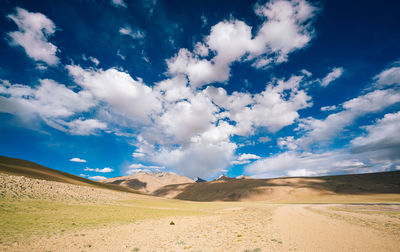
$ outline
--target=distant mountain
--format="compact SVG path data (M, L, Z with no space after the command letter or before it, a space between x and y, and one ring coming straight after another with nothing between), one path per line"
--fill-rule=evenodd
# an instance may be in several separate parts
M234 178L229 177L223 174L221 175L214 180L215 181L226 181L234 179Z
M38 164L33 162L20 159L3 156L0 156L0 172L16 176L23 176L31 178L60 182L76 185L86 186L107 189L130 192L138 192L132 189L115 185L109 185L101 183L87 179L64 172L52 169Z
M161 188L153 193L153 195L163 197L194 201L250 201L257 200L273 202L363 202L379 202L386 197L400 201L400 171L332 176L312 177L291 177L268 179L245 179L244 175L241 179L230 178L223 174L215 180L210 182L188 184L184 186L180 185L169 185Z
M199 177L195 177L197 178L194 180L196 183L207 182L207 181Z
M151 193L160 188L164 186L171 185L180 184L195 183L195 181L186 177L179 175L171 173L163 172L139 172L131 175L112 178L107 179L99 181L101 183L118 185L130 188L146 193Z

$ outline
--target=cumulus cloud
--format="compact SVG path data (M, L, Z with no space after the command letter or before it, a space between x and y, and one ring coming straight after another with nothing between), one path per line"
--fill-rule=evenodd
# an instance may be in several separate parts
M92 135L96 133L96 131L100 130L104 130L107 128L107 124L96 119L77 119L67 122L60 122L60 124L65 125L67 128L69 133L73 135Z
M331 114L325 119L321 120L310 117L299 120L299 125L298 129L307 132L300 138L295 142L302 147L306 147L314 143L319 143L330 140L346 127L352 125L356 119L367 114L379 112L388 107L399 102L400 102L400 94L392 90L388 89L389 90L376 90L359 96L343 103L342 106L344 110L336 113Z
M365 153L371 158L375 160L375 162L384 163L391 169L395 169L396 166L400 165L400 112L386 114L382 119L377 120L375 124L365 126L366 134L355 138L351 142L351 151L356 154Z
M107 70L97 69L84 69L79 66L74 65L70 65L66 67L76 83L82 87L87 92L93 95L96 99L106 103L112 108L114 108L114 113L118 113L131 119L137 122L148 122L151 114L160 111L161 105L156 92L154 92L152 88L144 84L142 79L134 80L128 73L120 71L114 68L111 68Z
M253 177L260 178L287 176L312 176L343 173L369 172L369 165L355 158L350 154L342 152L333 151L320 153L301 153L293 151L288 151L261 159L245 167L245 171Z
M98 121L94 119L86 120L80 120L78 119L70 121L67 119L76 114L87 111L97 105L97 101L93 99L91 93L83 90L75 92L64 85L49 79L41 79L38 86L32 87L27 85L17 84L12 84L7 81L3 81L0 85L0 112L6 113L15 114L25 119L31 117L38 116L48 125L57 129L65 131L69 131L74 134L79 134L83 128L93 125ZM99 128L105 128L98 124Z
M72 158L68 161L74 162L78 162L85 163L88 162L86 160L75 157L76 158Z
M53 66L54 65L58 64L59 60L56 55L57 47L48 41L48 38L54 34L56 30L56 27L52 20L51 20L41 13L37 13L29 12L22 8L16 7L16 13L6 16L13 21L18 27L18 31L9 32L8 35L10 39L9 43L13 46L22 46L28 56L36 61L41 61Z
M108 167L102 168L104 169L94 168L89 168L87 167L83 170L86 171L90 171L95 172L106 173L113 172L114 170Z
M196 88L214 82L226 82L230 77L230 66L233 62L243 60L253 60L253 67L263 68L275 63L281 63L287 61L289 54L294 51L305 47L313 37L313 30L310 25L312 20L315 15L317 8L302 0L296 1L272 1L268 2L264 5L256 5L255 11L264 21L256 35L252 37L252 28L242 21L234 19L222 21L212 27L209 35L205 37L204 43L196 43L193 53L184 48L180 49L177 55L172 58L167 60L168 69L168 73L173 76L181 74L185 74L189 79L190 85ZM215 56L210 60L201 58L208 55L210 50Z
M230 164L247 164L246 171L253 176L307 176L341 172L367 171L379 161L383 170L393 152L373 151L375 160L370 160L365 153L370 153L370 142L378 142L374 128L391 132L398 129L393 126L383 129L391 120L385 118L367 127L365 136L353 140L351 153L344 150L318 153L303 152L311 145L331 140L357 119L367 114L378 112L400 101L400 94L391 88L397 81L397 71L395 67L384 71L376 76L375 81L385 90L375 90L361 95L342 104L322 107L321 111L332 111L325 119L300 118L299 111L312 106L312 99L306 88L312 74L303 68L298 74L283 78L274 78L267 83L259 83L266 87L258 93L232 91L222 87L202 86L216 82L227 82L230 77L231 65L236 62L245 62L256 68L266 68L287 61L291 53L307 46L314 36L312 24L318 8L303 0L281 1L274 0L263 4L257 4L254 9L262 23L255 29L243 21L232 18L216 23L201 41L195 41L193 51L182 48L171 58L166 60L167 66L166 78L156 83L147 84L140 79L119 68L102 69L97 67L99 60L84 56L95 64L90 68L84 68L78 65L67 65L66 69L77 86L72 89L51 80L40 80L38 85L34 87L2 81L0 85L0 111L15 114L30 114L40 117L47 125L70 134L89 135L103 131L126 137L135 148L131 156L139 162L125 168L128 174L140 171L156 171L164 168L190 177L199 176L209 178L224 172ZM272 141L269 136L298 121L297 136L282 136L277 139L277 146L286 151L264 158L248 153L236 155L238 147L235 137L245 138L252 136L260 142ZM341 76L344 68L334 68L324 79L315 81L325 86ZM119 29L120 34L137 39L145 38L144 32L125 26ZM87 171L107 172L103 169L87 168Z
M400 83L400 67L393 67L383 71L374 77L375 81L375 85L379 87L384 87L388 86L399 85Z

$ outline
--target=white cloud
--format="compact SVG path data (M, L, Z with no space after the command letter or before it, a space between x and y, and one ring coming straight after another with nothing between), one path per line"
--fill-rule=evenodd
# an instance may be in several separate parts
M256 14L263 18L267 18L261 27L253 41L253 45L250 52L253 57L265 54L275 54L274 60L278 63L287 61L288 54L294 51L305 47L313 37L313 31L309 21L313 19L318 9L307 2L302 0L296 1L270 1L263 5L256 4L255 9Z
M340 173L349 173L370 172L369 165L357 159L352 155L348 153L333 151L321 153L300 153L292 151L288 151L261 159L245 167L246 172L253 177L260 178L287 176L313 176Z
M89 176L90 175L84 174L79 174L80 177L84 177L85 178Z
M84 69L79 66L69 65L67 68L70 74L78 85L91 94L97 99L106 103L113 109L113 112L128 118L138 123L147 123L151 114L160 111L161 107L157 92L153 92L152 88L144 84L141 79L135 80L127 73L111 68L105 71L101 69Z
M119 28L119 32L120 34L129 36L134 39L144 39L146 35L144 31L138 30L132 30L132 28L128 26L127 26Z
M165 169L165 167L163 166L148 165L144 165L140 163L136 163L138 164L133 164L129 165L128 169L126 170L126 174L133 174L139 172L156 172Z
M289 136L287 137L282 137L278 138L277 143L278 146L282 149L286 149L293 150L297 149L298 145L297 147L296 141L293 136Z
M364 153L376 162L380 163L385 162L389 169L393 169L400 164L400 112L386 114L382 119L377 120L375 124L365 126L366 134L355 138L351 142L351 149L352 153L360 154Z
M6 96L0 96L0 112L14 114L25 120L29 118L33 119L38 116L49 126L62 131L75 135L87 135L94 134L98 130L103 130L107 128L107 124L96 119L85 119L81 118L75 119L69 119L79 113L85 112L97 105L97 101L93 97L90 92L83 90L75 92L67 87L52 80L44 79L39 81L40 85L34 87L18 84L12 84L3 81L0 85L0 94Z
M76 114L84 112L97 105L90 92L84 91L75 92L64 85L49 79L44 79L39 81L40 84L34 87L20 84L11 84L4 80L0 85L0 112L6 113L15 114L24 119L31 118L38 115L47 125L61 130L68 131L65 127L75 128L81 124L87 124L95 122L93 121L88 121L85 123L79 123L77 120L68 122L67 119Z
M111 4L116 7L120 7L127 8L127 6L124 0L111 0Z
M168 102L172 102L180 100L188 99L193 97L194 95L190 87L187 86L187 81L185 77L181 75L173 77L174 78L164 80L158 83L157 84L155 89L160 92L164 95L164 99Z
M106 173L113 172L114 170L108 167L102 168L104 169L94 168L95 169L86 167L84 170L85 171L90 171L95 172Z
M235 165L240 165L249 163L252 161L246 160L234 160L230 162L230 164Z
M374 77L375 81L376 81L375 85L379 87L391 86L396 85L400 85L400 67L393 67L383 71Z
M302 69L300 72L306 76L309 77L313 76L312 75L312 73L305 69Z
M333 111L337 109L337 106L335 105L330 105L332 106L327 106L321 107L321 109L319 110L324 111Z
M303 78L299 76L293 76L287 80L276 80L276 84L274 83L269 84L263 92L254 95L251 106L246 105L237 111L230 111L229 119L237 122L236 126L237 130L236 134L241 135L246 135L251 134L254 128L263 127L267 128L271 132L275 132L286 126L290 125L299 117L298 110L311 106L310 97L302 90L298 90L299 84ZM290 91L287 96L283 96L286 91Z
M200 17L202 24L203 27L207 25L208 24L208 20L206 16L204 14Z
M216 120L214 113L218 112L216 107L203 93L199 93L190 99L172 104L168 106L167 110L163 113L159 119L159 123L166 134L171 136L177 143L188 143L194 135L204 132L211 127Z
M87 178L90 178L88 179L97 180L102 180L107 179L107 177L101 176L92 176Z
M107 124L96 119L76 119L69 122L61 122L60 124L67 126L68 130L69 133L73 135L91 135L96 134L96 131L100 130L104 130L107 128Z
M145 156L145 153L141 152L136 152L132 153L132 156L135 158L140 158Z
M262 143L268 142L272 140L271 138L267 136L262 136L264 137L260 137L259 136L258 141Z
M130 169L125 173L129 175L132 174L140 172L144 172L148 173L152 171L151 170L145 169Z
M238 160L231 161L230 164L234 165L238 165L250 163L251 161L249 160L256 160L261 158L261 157L254 154L243 153L236 159Z
M244 153L242 154L238 157L239 162L240 161L245 160L251 160L260 159L261 157L254 154Z
M228 80L230 76L230 66L233 62L243 60L255 60L252 66L264 68L273 63L281 63L287 61L288 55L292 52L306 46L313 36L313 32L309 22L315 15L317 8L312 6L303 0L296 1L271 1L263 5L257 5L255 9L256 13L266 19L254 38L252 38L252 28L242 21L233 19L220 22L212 27L209 35L204 39L204 43L199 42L195 46L193 53L184 48L180 49L177 55L172 58L167 60L168 69L168 73L173 76L181 74L187 75L189 79L190 85L196 88L209 83L218 82L224 82ZM215 56L210 60L200 58L208 55L208 51L212 51Z
M197 137L188 145L176 148L169 148L165 147L153 153L153 160L156 162L172 168L172 170L179 174L182 174L189 177L197 177L195 176L210 177L215 176L228 166L233 157L234 150L236 149L236 145L228 140L217 142L212 142L206 139L206 137Z
M68 161L74 162L78 162L85 163L88 162L86 160L75 157L76 158L72 158Z
M197 42L194 48L194 53L200 56L205 57L209 55L209 51L208 47L204 44L200 42Z
M126 56L122 54L120 50L117 51L117 56L121 58L123 60L127 59L126 58Z
M9 32L8 35L10 39L10 45L23 47L28 56L36 61L41 61L46 63L49 65L56 65L60 61L56 55L57 47L48 41L48 38L55 33L56 27L52 20L51 20L41 13L28 12L27 10L17 7L15 12L17 13L8 15L7 17L16 23L19 31Z
M331 114L323 120L320 120L310 117L299 120L299 129L306 131L305 135L295 141L297 144L303 147L306 147L314 143L320 144L329 140L340 132L346 127L352 125L356 119L367 114L378 112L396 103L400 102L400 93L396 92L393 90L388 89L386 90L376 90L357 97L343 103L342 106L344 110L336 113Z
M330 83L341 77L344 71L345 70L341 67L337 67L339 68L333 68L331 72L325 77L320 81L320 85L324 87L328 86Z
M82 59L86 61L90 61L96 65L97 66L98 66L100 62L97 58L91 56L87 57L84 53L84 55L82 55Z
M138 163L139 164L132 164L127 168L132 169L165 169L165 167L161 166L149 166Z

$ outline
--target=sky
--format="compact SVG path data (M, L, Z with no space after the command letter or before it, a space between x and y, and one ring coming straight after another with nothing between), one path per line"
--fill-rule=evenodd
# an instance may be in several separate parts
M315 176L400 170L400 30L399 1L341 1L272 0L268 1L204 1L153 0L131 1L126 0L16 1L1 0L0 11L0 155L30 160L52 168L95 180L131 174L141 171L161 171L177 173L192 178L212 179L222 174L230 176L248 175L257 179L285 176Z

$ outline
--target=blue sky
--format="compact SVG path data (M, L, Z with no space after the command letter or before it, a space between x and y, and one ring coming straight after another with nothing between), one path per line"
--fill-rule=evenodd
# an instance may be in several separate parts
M99 1L2 1L0 16L0 146L0 154L34 161L52 168L94 179L131 174L140 171L170 171L190 177L213 178L223 173L232 176L244 174L261 178L283 176L309 176L400 170L400 18L397 11L400 7L399 1L217 1L142 1Z

